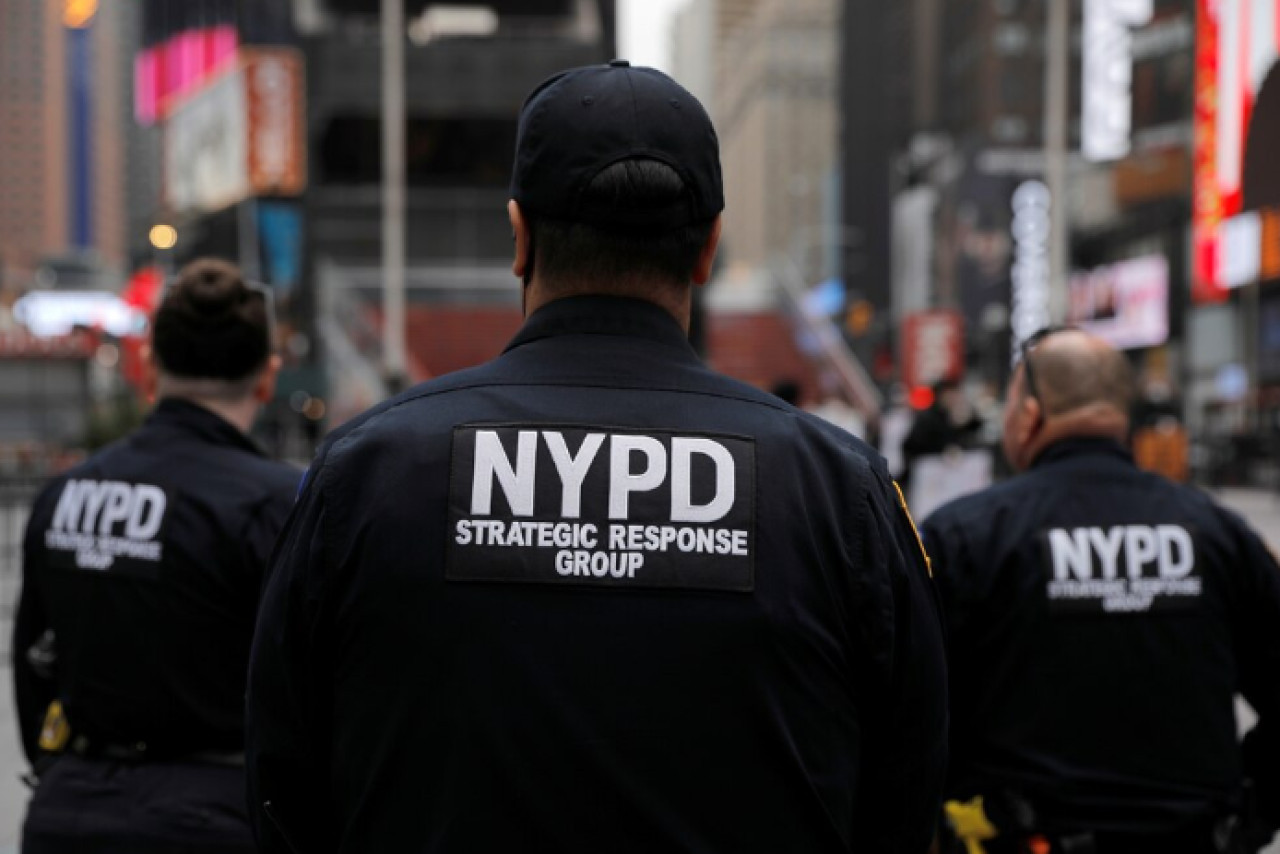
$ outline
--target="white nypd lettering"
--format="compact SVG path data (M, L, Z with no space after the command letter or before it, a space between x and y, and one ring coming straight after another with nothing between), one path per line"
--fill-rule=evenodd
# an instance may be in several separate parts
M547 425L457 427L450 497L451 545L446 573L449 578L508 581L588 580L596 582L748 591L753 584L755 460L752 440L731 436L682 435L660 430L643 432Z
M709 439L697 438L675 437L672 442L672 520L679 522L714 522L724 517L732 507L734 499L734 465L732 456L725 447ZM705 505L695 505L690 496L694 454L700 454L713 461L715 472L715 493L713 499Z
M1068 604L1063 610L1101 610L1105 612L1143 612L1200 597L1202 590L1202 580L1197 573L1194 538L1180 525L1162 524L1052 529L1047 534L1052 576L1047 589L1050 603Z
M655 491L671 478L671 521L708 523L720 520L734 508L735 471L733 457L724 446L710 439L695 437L673 437L669 468L667 448L657 439L639 435L615 435L610 437L608 518L624 520L629 517L630 498L634 493ZM476 440L470 510L472 515L492 515L495 482L515 516L533 517L538 474L536 464L539 431L519 430L515 463L509 457L496 430L478 430ZM582 486L607 436L593 432L585 437L576 455L571 452L561 432L540 431L555 467L561 490L560 517L577 519L581 514ZM715 475L715 495L704 505L692 501L694 455L702 455L713 464Z
M581 494L584 479L605 439L604 434L596 433L588 434L583 441L576 458L570 454L566 441L560 433L545 430L543 435L556 467L562 486L562 502L561 515L566 518L578 518L581 513Z
M492 488L494 480L498 481L514 515L529 516L533 514L536 456L536 431L521 431L518 435L517 463L513 466L504 449L497 431L483 430L476 433L475 459L471 508L472 514L485 515L492 513Z
M609 504L608 514L610 519L628 519L629 497L634 492L651 491L658 488L666 479L667 457L666 447L656 439L645 436L614 435L611 442ZM640 470L632 471L631 466L637 453L644 457L645 462Z
M50 526L45 533L45 547L52 551L74 553L76 566L83 569L109 570L120 557L156 563L161 559L162 545L156 538L162 527L167 504L166 493L157 486L113 481L70 480L65 485L56 504Z

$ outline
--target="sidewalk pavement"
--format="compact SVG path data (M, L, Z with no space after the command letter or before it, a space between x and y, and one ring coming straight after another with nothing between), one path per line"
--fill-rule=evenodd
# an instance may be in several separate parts
M1208 490L1219 502L1241 514L1269 544L1276 552L1280 554L1280 493L1254 488L1225 488Z

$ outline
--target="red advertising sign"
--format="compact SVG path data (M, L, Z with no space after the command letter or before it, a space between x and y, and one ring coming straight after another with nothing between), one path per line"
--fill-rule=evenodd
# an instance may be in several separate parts
M305 93L302 57L296 50L285 48L255 48L243 50L245 91L248 116L248 180L255 193L261 195L297 195L304 191L306 184L306 143L304 115Z
M1223 217L1224 201L1217 189L1217 74L1218 56L1216 8L1212 0L1197 0L1196 73L1194 93L1194 153L1193 158L1194 180L1193 211L1193 299L1198 303L1224 300L1227 290L1216 282L1217 228Z
M1243 210L1245 148L1255 102L1263 80L1280 53L1280 0L1197 0L1195 101L1194 105L1193 298L1197 303L1225 300L1228 285L1223 272L1227 267L1220 230L1223 223Z
M300 195L306 187L305 85L301 55L293 48L261 48L241 49L241 62L233 69L204 86L170 114L165 130L164 194L167 205L175 212L216 211L252 196Z
M910 387L931 385L943 379L957 379L963 371L964 357L963 317L958 311L936 310L910 314L903 320L902 349L902 381Z

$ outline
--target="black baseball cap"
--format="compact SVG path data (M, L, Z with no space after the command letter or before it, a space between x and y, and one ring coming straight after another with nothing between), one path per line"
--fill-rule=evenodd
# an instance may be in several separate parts
M529 216L608 225L669 229L712 220L724 207L718 140L709 116L695 97L664 73L651 68L630 66L624 59L607 64L566 70L547 79L530 94L520 113L511 195ZM625 205L596 210L581 201L582 191L601 171L624 159L654 159L671 167L681 176L687 190L681 203L661 210L628 210Z

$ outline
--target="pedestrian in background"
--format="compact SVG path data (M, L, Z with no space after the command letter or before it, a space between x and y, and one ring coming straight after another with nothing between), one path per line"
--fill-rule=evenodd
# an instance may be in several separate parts
M265 563L291 506L299 478L295 469L267 460L247 435L261 404L272 398L279 361L272 353L272 312L267 291L248 285L231 264L206 259L183 268L156 311L151 338L155 410L137 431L50 483L35 500L24 543L24 581L11 650L23 748L39 776L23 829L23 854L51 852L252 852L254 847L246 810L243 776L243 704L249 650Z
M929 408L919 412L916 416L902 446L905 465L904 481L909 483L913 465L921 456L940 455L951 449L970 448L982 427L982 420L974 410L959 382L954 379L943 379L932 386L933 401Z
M1008 393L1002 445L1018 477L940 508L922 526L943 597L950 635L952 727L948 811L963 837L980 843L988 853L1038 851L1132 854L1206 854L1253 851L1265 844L1280 821L1280 570L1258 536L1238 517L1199 492L1138 469L1125 445L1133 393L1130 365L1122 353L1079 330L1049 330L1028 340ZM1233 701L1243 693L1261 717L1240 748Z
M526 321L505 352L492 363L418 386L339 429L321 448L273 564L254 646L249 695L249 776L262 847L266 852L726 852L925 852L932 838L944 760L945 676L940 623L925 557L903 503L877 454L854 437L769 395L706 369L687 341L692 289L708 280L719 234L723 195L716 134L701 104L667 76L621 62L558 73L536 89L521 111L510 213Z

